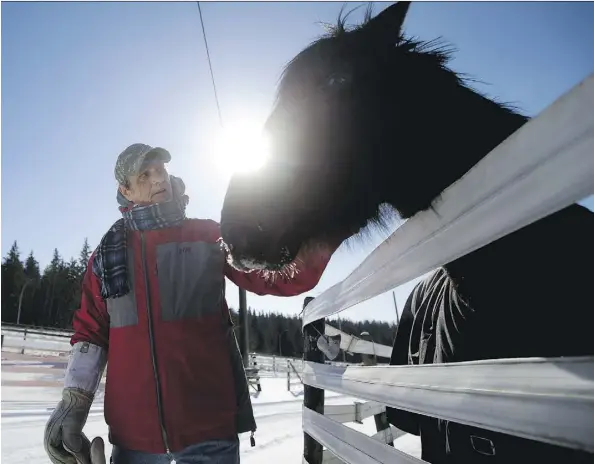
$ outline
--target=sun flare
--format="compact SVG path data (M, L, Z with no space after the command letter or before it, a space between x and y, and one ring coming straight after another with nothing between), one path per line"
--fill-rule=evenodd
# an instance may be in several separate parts
M263 167L270 155L270 150L268 141L261 127L247 124L238 124L227 127L216 134L212 154L215 164L226 173L246 173L253 172Z

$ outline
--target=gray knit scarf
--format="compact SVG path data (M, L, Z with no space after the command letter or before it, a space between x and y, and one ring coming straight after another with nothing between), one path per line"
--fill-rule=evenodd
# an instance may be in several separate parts
M102 239L96 250L93 265L93 272L99 279L101 283L101 295L103 299L120 297L126 295L130 290L128 281L127 262L127 231L132 230L152 230L180 226L186 218L185 210L190 198L185 194L185 185L181 178L170 176L170 180L172 187L173 199L167 202L141 206L132 204L118 191L117 198L123 218L116 221Z

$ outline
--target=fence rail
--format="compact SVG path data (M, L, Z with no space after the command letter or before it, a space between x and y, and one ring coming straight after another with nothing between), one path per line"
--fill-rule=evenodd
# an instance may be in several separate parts
M73 332L72 330L58 328L37 326L17 324L8 323L2 322L1 327L2 331L21 332L26 332L32 334L46 335L50 335L58 337L69 338L72 336Z
M1 338L2 350L19 352L23 354L27 352L33 353L37 352L54 353L59 355L67 353L70 349L70 339L72 332L61 330L30 326L20 326L2 323L1 332Z
M303 374L304 383L322 389L327 389L371 400L400 409L558 445L574 447L594 452L594 357L578 358L500 360L414 366L340 367L307 362Z
M303 381L301 375L302 370L304 365L301 365L301 372L296 368L294 364L291 360L287 360L287 391L291 392L291 386L296 384L302 385ZM295 377L297 381L294 380Z
M385 410L385 405L371 401L364 403L356 403L353 405L330 405L326 406L324 413L325 416L337 422L343 423L348 422L361 422L363 419L380 414Z
M302 376L305 387L303 418L304 442L303 463L320 464L324 458L324 448L346 463L414 463L423 462L342 425L337 407L328 409L330 415L325 415L324 390L328 389L408 411L573 449L594 453L594 357L507 359L415 366L378 366L368 367L327 365L314 342L325 326L325 318L383 293L452 261L583 199L594 193L594 75L591 75L497 147L458 181L445 190L433 209L416 215L401 226L350 275L315 299L306 298L303 314L305 365ZM341 348L347 343L341 333Z
M361 424L364 419L374 417L377 431L371 438L379 442L392 446L394 439L405 433L388 424L386 416L386 410L385 406L378 403L372 402L361 403L356 401L354 404L346 405L327 405L324 412L324 417L341 424L351 422L355 422ZM341 460L326 449L323 454L323 464L342 464Z
M355 353L359 354L372 355L385 358L390 358L392 347L376 343L372 341L368 341L341 331L330 325L326 324L325 330L325 334L331 336L341 335L340 349L350 353Z
M328 418L304 406L303 411L303 424L304 432L326 447L330 452L344 462L365 464L390 463L420 463L424 462L384 444L362 433L347 427ZM312 464L305 457L303 463Z

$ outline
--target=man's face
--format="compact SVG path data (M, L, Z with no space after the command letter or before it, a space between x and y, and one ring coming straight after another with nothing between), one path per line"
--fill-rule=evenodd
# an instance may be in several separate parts
M129 184L127 187L122 185L119 188L124 197L135 204L145 205L149 204L166 202L172 199L172 192L171 185L168 173L163 162L154 160L145 163L138 174L129 176Z

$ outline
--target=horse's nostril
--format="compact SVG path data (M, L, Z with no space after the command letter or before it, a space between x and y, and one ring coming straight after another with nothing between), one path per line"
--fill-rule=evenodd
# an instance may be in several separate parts
M252 268L262 266L266 268L271 268L288 264L291 260L289 256L290 254L286 248L285 244L281 243L257 224L251 222L247 224L242 224L235 223L231 225L226 225L222 230L222 236L223 240L228 247L233 259L237 264Z
M222 230L222 237L224 241L229 247L233 254L240 253L248 248L248 243L249 231L247 231L245 227L233 226Z
M266 237L261 228L260 228L255 224L234 224L231 226L226 228L222 232L223 239L233 250L235 254L245 253L253 256L260 253L267 248L267 244L269 245L270 240Z

